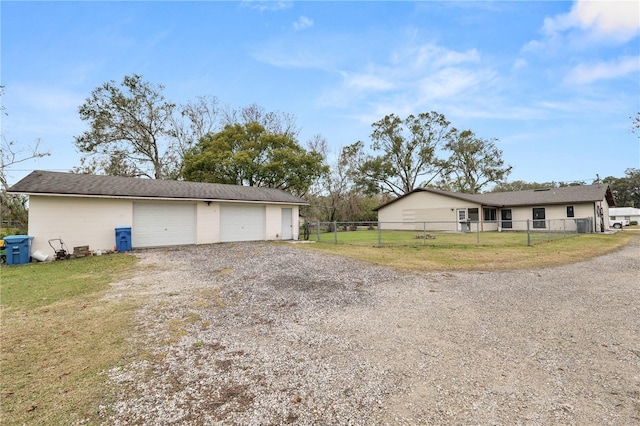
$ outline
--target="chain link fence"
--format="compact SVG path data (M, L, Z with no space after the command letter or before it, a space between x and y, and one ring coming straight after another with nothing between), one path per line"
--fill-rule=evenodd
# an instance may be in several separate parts
M303 239L324 243L375 246L489 246L528 246L594 232L591 218L573 219L507 221L499 222L476 222L472 221L454 222L308 222L301 227L300 235Z

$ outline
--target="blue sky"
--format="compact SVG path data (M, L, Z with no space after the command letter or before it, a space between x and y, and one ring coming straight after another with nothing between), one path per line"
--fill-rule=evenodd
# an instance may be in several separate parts
M640 138L631 132L632 120L640 109L640 5L637 1L517 2L486 1L480 2L314 2L310 1L184 2L20 2L1 1L1 84L5 86L2 136L22 147L39 139L52 156L23 163L7 171L12 184L33 169L67 171L81 162L73 142L87 127L76 111L93 89L110 80L120 82L125 75L142 74L145 80L166 86L165 96L180 104L204 95L213 95L232 109L256 103L267 110L295 114L302 144L321 133L334 151L359 140L368 143L372 123L391 113L404 117L411 113L435 111L444 114L458 130L469 129L482 138L497 138L504 160L514 168L509 180L541 181L592 181L597 175L623 177L625 168L640 167Z

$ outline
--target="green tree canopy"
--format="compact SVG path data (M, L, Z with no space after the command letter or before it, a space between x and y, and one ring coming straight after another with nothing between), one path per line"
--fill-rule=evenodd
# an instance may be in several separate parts
M182 175L186 180L194 181L280 188L299 196L304 195L315 180L326 171L321 153L313 151L309 152L300 146L291 135L270 133L260 124L256 122L241 124L228 124L220 132L206 135L185 155Z
M508 182L499 182L488 192L508 192L537 189L552 188L587 185L585 181L579 181L565 182L561 181L557 182L556 181L544 182L528 182L520 180Z
M180 161L171 131L170 121L176 105L167 101L162 93L165 87L145 82L140 75L135 74L131 76L125 76L119 88L114 81L110 81L95 89L79 109L80 118L89 123L89 129L74 139L79 151L93 158L88 168L108 170L115 174L156 178L163 178L171 175Z
M609 177L605 178L602 182L609 184L616 201L616 206L621 207L629 207L640 208L640 169L633 168L625 169L625 176L621 178Z
M470 130L460 132L451 126L443 115L433 111L402 119L392 114L373 124L374 131L371 135L371 148L376 154L365 154L363 143L359 141L347 147L351 156L358 165L354 180L365 193L388 193L398 196L404 195L419 186L432 186L460 192L477 193L489 184L503 181L512 168L504 164L502 153L495 145L496 139L486 139L478 137Z
M378 155L364 155L364 144L360 141L347 148L356 151L360 160L359 175L356 180L368 192L388 192L400 196L415 189L419 180L427 179L423 184L428 184L439 175L444 168L444 162L438 159L436 155L437 150L450 139L454 132L449 123L443 115L436 112L430 112L417 115L410 115L404 119L391 114L372 124L373 130L371 137L371 147Z
M461 132L455 131L449 141L445 144L445 148L450 152L450 156L443 171L443 177L437 186L459 192L475 194L480 192L488 184L501 182L507 177L511 170L511 166L505 166L502 156L502 151L497 148L495 144L496 139L486 139L478 137L470 129Z

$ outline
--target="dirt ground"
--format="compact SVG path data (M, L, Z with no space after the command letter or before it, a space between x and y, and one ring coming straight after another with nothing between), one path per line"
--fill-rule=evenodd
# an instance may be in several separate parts
M136 252L144 266L135 278L115 284L109 298L144 297L146 302L140 312L130 362L108 373L119 398L101 408L105 424L261 424L518 425L640 425L640 237L619 252L572 265L506 272L405 273L297 248L290 244L241 243Z

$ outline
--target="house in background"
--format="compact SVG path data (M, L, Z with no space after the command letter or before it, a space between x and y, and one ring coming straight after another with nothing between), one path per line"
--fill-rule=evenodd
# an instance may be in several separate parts
M603 232L609 228L609 208L616 205L609 185L599 184L507 192L501 192L481 194L467 194L450 192L431 188L418 188L377 208L379 222L387 229L455 231L468 231L471 223L477 223L481 231L526 230L529 225L533 230L544 230L578 232Z
M298 238L299 220L299 207L307 202L280 189L178 181L171 181L39 171L34 171L11 187L8 192L29 195L29 235L33 237L31 251L51 252L48 239L61 238L69 248L88 245L92 251L111 249L115 246L115 227L131 227L131 246L135 248L241 241L268 240L294 240Z
M630 222L636 222L640 223L640 209L631 207L611 207L609 211L611 221L612 220L623 220L621 219L627 220Z

